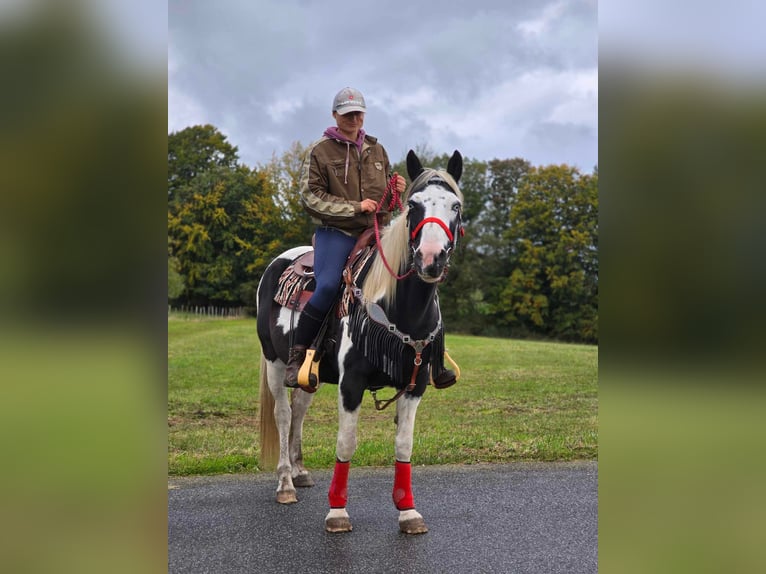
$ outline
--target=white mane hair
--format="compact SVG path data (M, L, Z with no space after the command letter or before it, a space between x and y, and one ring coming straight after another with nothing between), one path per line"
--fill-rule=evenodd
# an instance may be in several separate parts
M380 248L393 271L399 275L404 273L409 254L408 210L408 201L414 190L420 190L426 186L429 179L438 178L444 181L456 195L462 204L464 198L454 178L444 170L424 168L420 175L411 183L402 198L404 207L400 214L385 228L381 232ZM396 280L386 268L382 257L378 256L374 259L370 269L362 285L362 291L365 298L371 301L384 300L385 304L390 305L393 301L396 289Z

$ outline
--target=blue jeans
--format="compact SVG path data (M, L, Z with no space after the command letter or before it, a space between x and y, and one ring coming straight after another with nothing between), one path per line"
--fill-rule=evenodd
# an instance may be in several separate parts
M358 240L332 227L320 227L316 229L315 238L314 270L316 282L316 289L308 303L323 314L327 313L335 301L338 294L342 279L342 272L349 254Z

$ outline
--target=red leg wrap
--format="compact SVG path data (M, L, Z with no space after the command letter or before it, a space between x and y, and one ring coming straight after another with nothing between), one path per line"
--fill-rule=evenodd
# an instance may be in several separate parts
M396 461L395 466L395 471L393 495L393 500L397 509L401 511L415 508L411 486L411 463L407 463Z
M329 490L328 497L331 508L345 508L347 503L347 486L350 461L344 462L336 461L333 476Z

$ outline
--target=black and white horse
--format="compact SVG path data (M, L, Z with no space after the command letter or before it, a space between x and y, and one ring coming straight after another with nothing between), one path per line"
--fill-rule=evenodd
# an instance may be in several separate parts
M447 171L424 168L414 152L407 155L407 170L412 182L405 195L406 202L401 212L383 231L378 248L367 263L362 274L348 288L354 292L349 314L341 318L331 317L328 339L335 343L320 363L320 382L338 384L339 425L336 448L336 463L329 491L330 510L325 520L326 531L345 532L352 528L346 508L349 464L357 445L356 429L364 390L393 387L400 392L396 402L395 465L393 499L398 510L400 531L412 534L426 532L427 528L421 515L416 511L411 488L410 466L416 411L430 379L432 357L444 352L443 332L436 286L445 278L451 254L462 231L461 212L463 198L457 184L462 173L462 157L456 150L448 163ZM268 266L259 284L257 328L262 348L261 375L261 456L264 461L277 459L277 502L287 504L297 501L295 488L314 485L309 472L303 465L302 442L303 420L314 394L295 388L291 402L283 382L291 331L298 322L298 314L273 302L279 278L293 260L312 248L300 247L284 252Z

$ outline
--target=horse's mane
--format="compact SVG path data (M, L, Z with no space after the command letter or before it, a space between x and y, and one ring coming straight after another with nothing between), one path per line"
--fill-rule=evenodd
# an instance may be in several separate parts
M462 203L463 195L453 177L445 171L428 168L424 168L420 175L411 183L402 198L403 208L401 212L381 233L380 246L392 270L401 275L407 262L409 242L408 223L407 217L408 211L407 201L414 190L419 190L427 185L428 181L433 178L438 178L444 181L457 196ZM396 280L386 268L381 256L375 257L368 273L362 285L363 296L367 299L373 301L383 299L386 305L390 305L393 301L396 289Z

